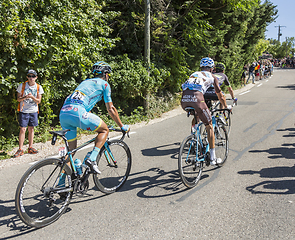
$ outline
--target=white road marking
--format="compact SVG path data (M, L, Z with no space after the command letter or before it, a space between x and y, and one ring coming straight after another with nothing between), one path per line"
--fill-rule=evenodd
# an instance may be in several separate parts
M250 90L249 90L247 91L246 91L238 95L242 95L250 92Z

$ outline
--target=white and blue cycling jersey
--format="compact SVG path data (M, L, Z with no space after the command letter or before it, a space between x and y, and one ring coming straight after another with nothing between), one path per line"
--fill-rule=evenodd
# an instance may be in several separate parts
M196 73L195 71L183 85L182 83L182 87L183 91L189 89L189 90L193 90L201 92L203 95L209 87L214 83L214 77L213 77L211 72L203 71L202 72L198 71Z

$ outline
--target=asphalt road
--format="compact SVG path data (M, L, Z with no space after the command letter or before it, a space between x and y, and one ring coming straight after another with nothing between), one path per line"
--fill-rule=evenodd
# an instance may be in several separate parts
M136 129L126 141L132 152L133 161L130 175L126 183L119 192L106 196L97 190L91 178L88 196L73 198L67 212L56 222L44 228L38 229L26 227L16 215L14 204L15 189L21 176L30 165L26 163L7 167L0 171L0 239L7 239L295 239L295 184L294 145L295 130L294 123L295 101L295 70L277 70L271 78L257 82L254 87L238 94L238 105L233 111L228 160L222 168L206 167L198 185L192 189L186 189L180 180L177 170L177 160L180 143L188 135L190 120L184 113L168 119ZM82 159L87 150L79 153Z

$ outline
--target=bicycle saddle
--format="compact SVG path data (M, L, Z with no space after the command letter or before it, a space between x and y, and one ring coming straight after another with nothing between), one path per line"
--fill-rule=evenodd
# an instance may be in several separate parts
M192 107L187 107L184 109L187 113L188 118L190 115L195 115L195 109Z
M65 136L66 132L71 131L68 129L64 130L56 131L49 131L50 134L54 134L55 136L55 134L61 136Z

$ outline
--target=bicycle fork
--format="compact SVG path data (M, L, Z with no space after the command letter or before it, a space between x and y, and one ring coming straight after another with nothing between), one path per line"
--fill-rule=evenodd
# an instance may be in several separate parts
M104 145L106 149L106 151L104 151L104 154L107 160L108 164L108 166L112 167L112 166L116 168L118 167L116 160L114 158L109 146L107 142Z

